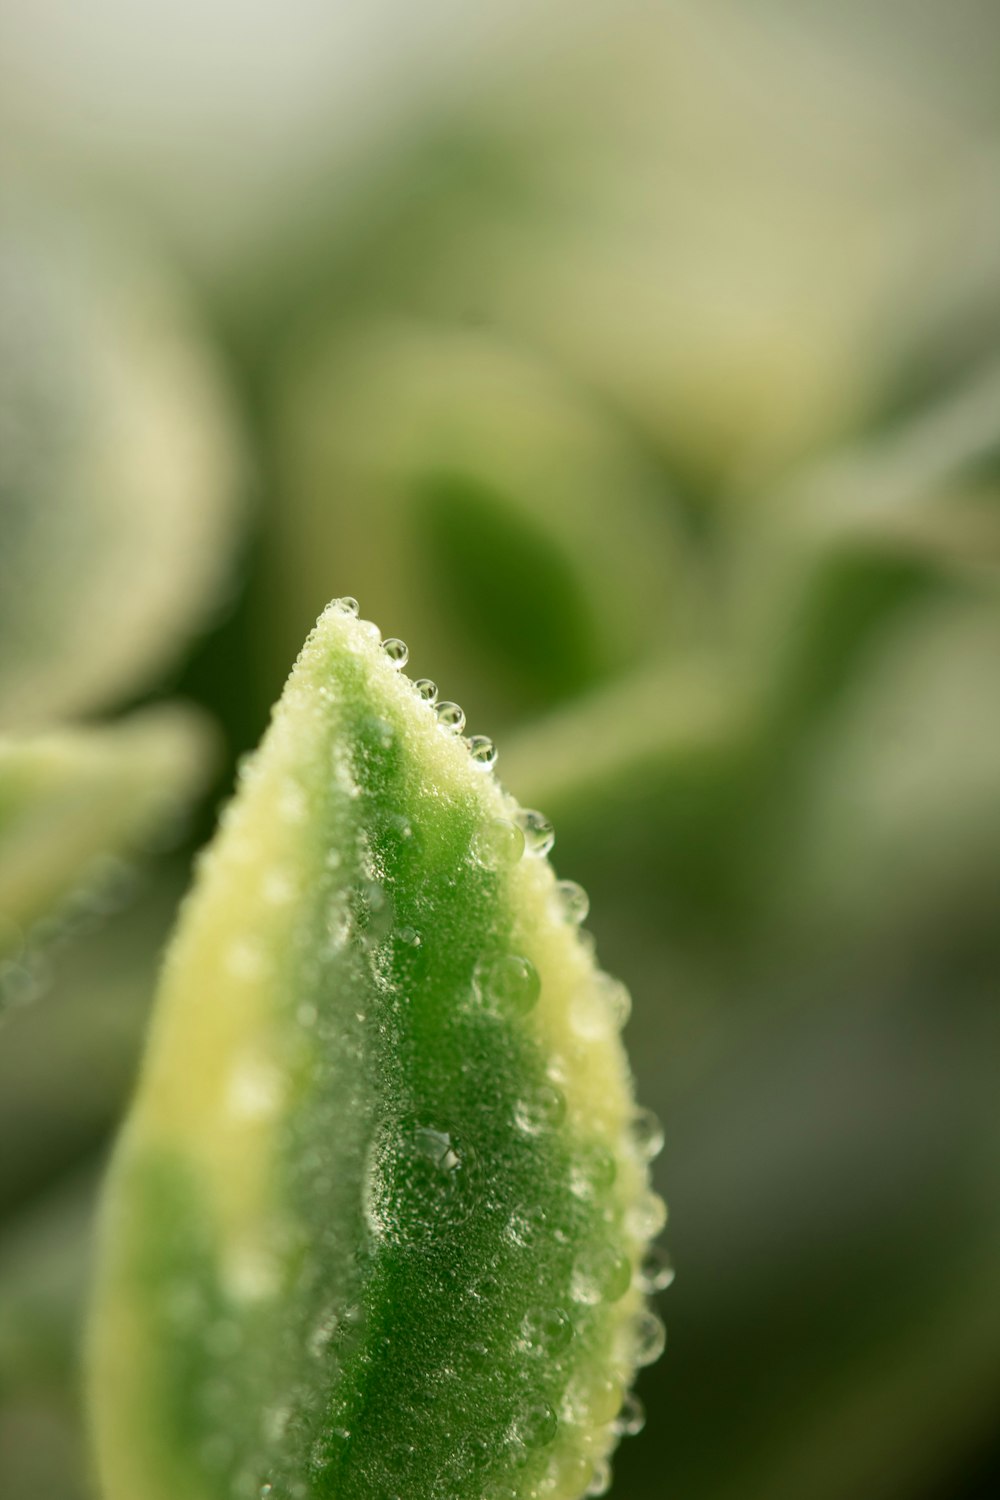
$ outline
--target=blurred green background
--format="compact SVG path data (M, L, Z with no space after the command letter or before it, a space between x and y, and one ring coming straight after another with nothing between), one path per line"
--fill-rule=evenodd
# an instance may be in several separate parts
M95 1185L134 1077L160 949L239 755L257 742L297 647L328 597L349 592L501 749L502 779L557 824L556 867L588 886L601 958L635 994L628 1035L640 1096L667 1124L657 1184L671 1203L667 1356L640 1379L648 1425L619 1451L614 1494L631 1500L995 1500L1000 1484L1000 15L988 0L760 0L760 4L359 4L2 0L0 36L0 1494L19 1500L81 1500L90 1493L78 1385L78 1350Z

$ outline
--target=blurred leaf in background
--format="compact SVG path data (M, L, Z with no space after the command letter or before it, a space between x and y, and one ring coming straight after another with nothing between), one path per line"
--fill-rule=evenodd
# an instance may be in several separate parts
M461 681L467 714L494 725L573 696L661 648L684 627L686 578L670 498L657 474L604 411L551 368L494 333L473 329L368 324L353 342L299 357L282 397L282 504L274 514L277 619L304 623L329 594L331 565L364 596L366 610L387 624L403 621L413 660L431 663L445 681ZM292 643L281 635L282 658L288 660Z
M107 227L89 236L67 205L58 210L11 188L0 214L0 404L4 435L0 458L0 629L5 647L0 668L0 722L18 727L106 708L154 681L205 615L226 577L239 496L238 455L229 401L212 356L190 321L170 278Z
M501 772L517 796L554 817L559 870L589 887L602 960L634 990L631 1044L641 1094L669 1123L659 1186L671 1200L677 1281L664 1302L671 1347L643 1380L647 1430L621 1452L616 1490L631 1500L991 1500L1000 1490L1000 1107L997 1102L1000 858L1000 93L1000 17L983 0L634 5L403 7L150 6L5 5L0 112L24 203L44 176L49 216L16 214L3 246L0 476L0 712L25 755L28 729L182 693L220 723L227 767L257 737L305 626L329 595L352 592L468 710L473 728L500 732ZM26 1316L0 1348L0 1467L40 1500L75 1500L82 1487L72 1352L88 1212L71 1175L107 1137L133 1066L158 947L183 878L170 864L131 910L53 954L53 989L0 1032L3 1155L0 1307L48 1308L52 1329ZM135 758L194 793L208 766L170 737ZM72 865L52 801L30 859L61 880ZM106 802L87 791L85 827L125 830L132 797ZM130 764L131 717L99 731L110 768ZM23 1250L43 1223L58 1249L60 1295L46 1287L47 1256ZM242 523L250 532L228 613L217 609ZM241 440L261 498L241 521Z
M137 712L111 728L87 727L0 737L0 955L0 1002L23 1003L38 986L37 971L41 950L123 904L135 874L134 860L184 831L178 824L192 796L204 786L213 761L210 725L190 709L174 706Z
M5 175L0 202L0 1134L0 1467L12 1491L47 1500L68 1500L90 1490L77 1381L78 1340L99 1152L131 1088L158 950L181 890L176 876L165 899L160 874L151 918L143 866L189 837L191 805L209 786L219 762L219 736L210 715L185 702L135 702L158 687L196 631L205 628L232 575L233 550L245 509L246 480L235 411L220 366L173 275L108 217L31 179L22 167ZM115 722L94 717L122 705L133 709Z

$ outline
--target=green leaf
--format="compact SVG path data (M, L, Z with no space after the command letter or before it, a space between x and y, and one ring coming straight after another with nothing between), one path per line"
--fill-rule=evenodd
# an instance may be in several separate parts
M703 764L746 735L747 696L707 652L667 661L660 660L591 692L528 726L515 738L504 760L510 782L524 796L540 801L556 814L581 815L595 801L619 801L634 794L636 783L656 769L693 760Z
M774 894L785 922L807 925L813 950L824 935L834 951L864 932L903 931L912 945L928 927L943 926L949 915L956 932L978 919L988 932L1000 881L1000 701L996 692L996 670L1000 655L1000 612L995 598L958 598L937 601L892 633L872 659L868 671L852 683L801 778L794 832Z
M286 382L281 417L283 493L269 560L295 645L340 576L356 580L377 616L405 634L415 655L455 682L469 711L510 720L567 697L648 656L675 633L688 587L679 556L677 528L662 486L613 417L542 360L486 329L386 322L359 339L333 327L320 345L299 355ZM614 496L615 524L608 527L608 496Z
M101 1270L92 1319L90 1378L99 1467L107 1500L369 1498L580 1496L607 1483L607 1457L634 1414L616 1420L636 1367L659 1354L664 1332L644 1297L666 1274L647 1254L666 1210L649 1188L648 1161L661 1141L656 1121L636 1109L618 1030L628 1011L627 991L598 970L578 923L587 908L581 888L556 879L546 857L552 829L539 814L521 811L493 780L490 742L461 739L462 712L398 673L406 652L339 600L327 610L302 652L259 753L244 767L237 796L203 865L167 962L141 1085L115 1162L105 1203Z
M37 987L32 960L35 949L117 906L131 878L130 862L171 834L191 797L201 788L213 759L213 738L206 720L186 706L172 705L139 712L111 727L86 727L0 737L0 987L0 996L12 1004Z
M159 859L137 884L126 908L81 931L74 920L72 941L46 948L36 960L45 982L44 1003L11 1007L5 1014L0 1050L0 1140L22 1142L19 1150L0 1152L0 1219L41 1193L47 1185L71 1169L87 1151L98 1151L118 1123L133 1089L164 943L173 924L187 874L184 858Z
M901 617L934 596L963 587L995 593L1000 576L1000 364L992 360L957 390L907 421L794 477L769 501L751 508L736 533L735 601L747 674L762 678L764 703L782 732L811 722L839 696L864 658Z
M226 581L227 563L239 511L239 457L231 402L211 352L175 287L156 264L79 227L51 209L6 197L0 204L0 417L5 436L0 458L0 725L24 727L106 706L142 687L171 660L180 644L204 619Z

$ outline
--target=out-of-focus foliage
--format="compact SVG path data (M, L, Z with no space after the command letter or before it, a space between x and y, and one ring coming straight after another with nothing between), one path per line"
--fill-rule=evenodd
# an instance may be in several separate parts
M50 952L48 987L35 1003L9 1012L0 1042L0 1239L0 1469L20 1493L42 1500L81 1500L92 1493L91 1470L82 1433L79 1361L92 1220L98 1182L101 1148L130 1095L160 949L175 912L184 874L172 867L134 892L129 904Z
M86 727L0 736L0 952L0 997L15 1002L26 999L18 985L33 985L33 948L51 941L77 922L117 909L132 875L128 860L178 833L177 822L191 796L204 785L213 756L210 726L191 710L171 706L139 712L111 728Z
M473 715L472 729L499 730L504 781L557 822L556 864L591 890L601 956L635 992L629 1038L640 1090L669 1124L657 1185L670 1199L677 1282L664 1303L671 1347L643 1380L647 1431L621 1451L616 1491L632 1500L992 1500L1000 1487L998 982L1000 978L1000 388L1000 21L983 0L634 5L427 7L290 8L176 7L157 47L114 0L50 27L51 7L5 6L0 112L30 180L43 159L102 204L143 212L158 255L178 247L207 326L181 339L200 369L213 338L241 405L262 493L236 603L164 682L232 546L229 460L207 473L190 455L232 451L227 400L160 372L158 350L176 351L173 319L140 321L150 337L119 343L117 296L85 319L76 300L76 234L40 248L14 280L17 308L44 293L52 329L30 370L46 480L0 559L0 678L21 701L12 723L114 705L136 690L183 692L219 718L232 757L257 740L293 648L326 596L354 592ZM57 954L56 988L7 1024L12 1071L0 1078L7 1213L0 1240L24 1245L10 1215L28 1213L101 1138L122 1100L160 928L121 916ZM3 1345L0 1466L43 1500L75 1500L81 1490L71 1361L53 1362L42 1401L32 1332ZM64 467L66 394L83 390L105 338L128 360L128 378L83 410L129 491L104 492L86 463ZM176 431L147 466L118 426L139 407ZM53 625L36 671L10 637L29 619ZM104 995L120 999L122 1027L96 1025Z
M506 338L479 329L363 326L349 343L301 357L283 394L281 506L275 512L279 620L308 620L328 596L330 557L384 625L405 621L411 655L446 681L461 680L467 715L492 726L577 693L651 654L682 627L686 581L676 523L655 471L599 406ZM282 630L274 643L287 661L295 648ZM614 524L608 525L609 496L613 496Z
M193 329L169 280L118 241L87 235L74 218L25 200L19 192L0 205L0 639L0 724L20 726L105 707L162 675L226 576L237 501L237 458L229 404L210 353Z
M130 892L128 902L74 933L73 942L55 945L46 955L46 986L36 1003L11 1010L6 1018L0 1049L0 1140L27 1142L23 1150L6 1149L0 1158L0 1214L28 1205L46 1186L98 1151L131 1092L149 998L156 978L159 950L172 921L186 873L170 861Z

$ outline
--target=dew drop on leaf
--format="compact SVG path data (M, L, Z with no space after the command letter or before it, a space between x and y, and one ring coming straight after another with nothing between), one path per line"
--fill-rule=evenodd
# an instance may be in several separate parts
M515 864L522 856L525 846L524 835L520 828L506 819L491 819L476 830L472 840L472 857L483 869L493 869Z
M631 1134L635 1147L642 1158L648 1161L655 1159L663 1149L664 1141L663 1127L658 1117L651 1109L639 1108L632 1117Z
M662 1354L666 1341L666 1329L661 1319L653 1311L644 1311L636 1320L633 1331L633 1356L637 1364L643 1366L655 1362Z
M583 886L572 880L565 879L557 882L556 889L556 900L559 913L563 920L577 924L581 923L586 919L590 904L588 895Z
M590 1482L585 1493L594 1500L607 1494L611 1487L612 1481L612 1472L610 1464L607 1460L601 1459L594 1466Z
M460 735L465 728L465 712L457 703L447 700L437 702L435 710L438 722L441 728L450 734Z
M576 1302L592 1306L604 1301L615 1302L625 1295L629 1288L632 1278L631 1262L623 1252L610 1245L598 1245L585 1248L577 1258L571 1281L571 1294Z
M555 1085L542 1084L529 1096L518 1100L514 1107L514 1122L518 1129L529 1135L535 1135L560 1124L566 1114L566 1100L564 1094Z
M493 741L485 735L475 735L467 738L466 742L472 762L477 767L487 770L492 769L497 763L498 753Z
M652 1294L665 1290L670 1287L676 1277L671 1259L661 1246L653 1245L644 1254L640 1267L640 1284L645 1292Z
M501 954L482 961L476 967L474 978L475 987L482 1001L493 1007L524 1014L530 1011L538 1001L541 985L539 974L531 960L520 954Z
M661 1232L667 1221L667 1205L661 1196L653 1192L649 1192L642 1195L627 1211L627 1222L630 1233L637 1239L648 1240Z
M644 1429L646 1419L644 1406L639 1397L633 1392L628 1392L625 1397L620 1411L615 1422L615 1429L621 1436L636 1436Z
M549 853L555 843L555 832L552 824L546 816L535 809L520 809L517 815L517 821L524 835L526 852L536 857L543 857Z
M393 666L398 670L402 670L408 661L409 651L405 642L398 638L392 637L385 639L382 643L382 650Z

